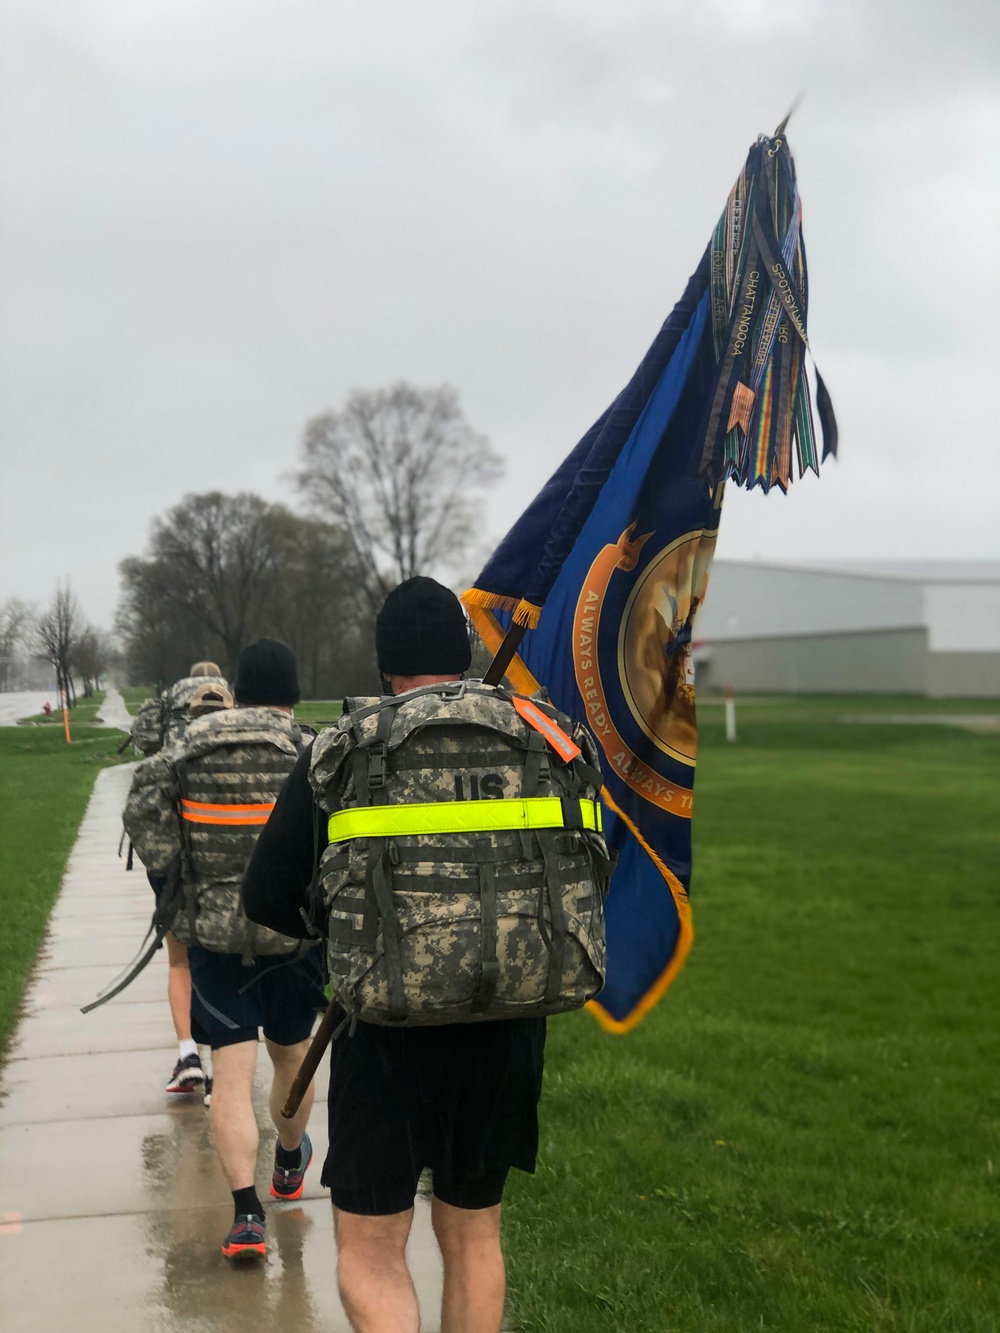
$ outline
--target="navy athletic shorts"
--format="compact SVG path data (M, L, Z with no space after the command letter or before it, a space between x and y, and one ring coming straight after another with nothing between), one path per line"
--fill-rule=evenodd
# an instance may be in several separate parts
M213 953L199 946L188 946L192 984L192 1035L197 1042L216 1048L257 1040L259 1029L273 1043L289 1047L310 1038L317 1013L327 1008L325 992L325 950L318 945L299 957L258 956L249 967L243 965L240 955Z

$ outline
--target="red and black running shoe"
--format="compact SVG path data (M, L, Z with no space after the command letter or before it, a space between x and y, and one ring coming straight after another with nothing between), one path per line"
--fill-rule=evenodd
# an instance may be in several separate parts
M235 1260L259 1259L265 1257L267 1249L265 1238L264 1219L253 1214L244 1214L236 1218L231 1229L222 1246L222 1252L225 1257Z
M300 1164L288 1170L279 1166L276 1158L272 1178L270 1191L272 1198L284 1200L298 1200L302 1196L304 1188L304 1176L313 1156L313 1148L308 1133L304 1133L299 1152Z

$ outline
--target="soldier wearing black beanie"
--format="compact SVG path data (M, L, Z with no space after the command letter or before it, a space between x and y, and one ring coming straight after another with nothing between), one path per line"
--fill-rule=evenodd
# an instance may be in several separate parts
M391 1309L400 1327L417 1327L416 1297L405 1273L405 1237L422 1166L432 1166L436 1209L445 1207L454 1249L443 1258L449 1282L471 1314L462 1327L499 1328L505 1286L499 1228L500 1206L509 1168L534 1171L538 1142L537 1106L542 1084L545 1019L513 1016L488 1022L399 1027L359 1021L331 1045L327 1111L329 1149L321 1181L331 1192L339 1247L341 1288L349 1270L351 1299L359 1309ZM307 750L292 771L257 842L243 880L242 901L250 920L305 939L310 930L311 890L317 857L326 854L328 811L317 804L311 780L312 754ZM433 579L418 576L401 584L388 595L375 623L376 654L385 692L404 692L455 680L471 666L471 647L463 608L454 593ZM377 1251L393 1263L391 1292L363 1255ZM455 1271L454 1253L475 1255ZM440 886L426 880L429 900ZM378 1246L365 1238L377 1233Z
M239 658L233 692L236 703L241 706L265 706L294 707L301 699L295 653L286 643L272 639L261 639L244 648Z
M384 676L414 677L428 675L460 675L471 666L472 655L465 615L459 599L451 590L429 577L420 576L404 581L388 595L377 617L375 631L378 670Z

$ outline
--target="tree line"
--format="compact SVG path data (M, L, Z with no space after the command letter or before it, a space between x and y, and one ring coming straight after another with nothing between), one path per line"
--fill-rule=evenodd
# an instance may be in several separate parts
M423 573L445 578L467 577L479 534L484 489L502 474L501 458L463 416L456 391L447 386L422 389L400 382L390 388L352 392L341 409L328 411L307 423L300 466L293 477L302 513L249 492L190 494L152 522L146 553L121 562L122 593L116 622L130 679L146 683L168 682L184 674L195 659L216 660L231 677L242 646L260 636L283 638L297 652L304 695L334 698L375 688L373 629L375 615L387 592L401 580Z
M0 690L14 688L21 683L17 676L26 657L45 660L55 671L57 693L64 693L70 708L77 702L76 681L80 681L83 695L88 698L94 691L100 678L116 658L115 647L108 633L84 620L75 594L67 581L57 587L47 608L40 612L17 597L9 597L0 607Z

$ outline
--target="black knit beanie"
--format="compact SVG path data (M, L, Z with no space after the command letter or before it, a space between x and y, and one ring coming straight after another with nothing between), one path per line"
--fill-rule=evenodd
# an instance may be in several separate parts
M458 599L452 591L431 578L419 576L401 583L387 597L377 617L375 631L378 669L385 676L459 675L471 666L471 648L464 612Z
M239 658L233 693L236 702L245 706L262 705L294 706L301 698L295 654L287 644L273 639L261 639L243 649Z

